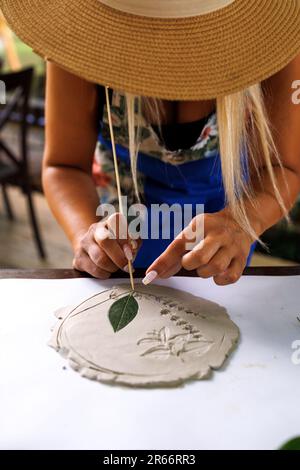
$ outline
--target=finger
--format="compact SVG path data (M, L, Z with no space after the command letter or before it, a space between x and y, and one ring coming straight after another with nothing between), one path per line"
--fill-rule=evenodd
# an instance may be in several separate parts
M221 248L216 254L209 262L207 265L199 267L197 271L198 276L204 278L208 278L216 276L224 273L228 269L233 258L231 251L225 248Z
M185 242L183 238L176 238L169 246L151 265L146 272L146 278L148 274L151 276L147 278L146 283L151 278L150 282L156 278L172 270L175 265L181 264L182 257L185 252Z
M105 224L100 223L94 232L94 239L96 243L106 254L119 269L123 269L133 258L133 254L130 248L126 251L124 249L116 238L116 233L117 228L113 225L117 224L118 214L114 214L114 216L111 216Z
M128 263L129 260L130 262L134 261L142 244L142 241L140 240L135 240L129 239L128 243L123 245L122 248L124 253Z
M220 286L224 286L236 283L239 280L243 273L246 264L243 260L235 258L236 259L233 259L228 269L222 274L215 276L214 279L215 283Z
M76 257L73 262L73 268L79 271L88 273L89 274L96 278L104 280L104 279L108 279L110 276L112 274L98 267L94 264L86 253L81 253L80 257Z
M90 243L89 247L88 248L87 253L93 263L98 267L106 271L111 273L116 272L119 268L109 257L104 250L100 248L98 244L94 243Z
M183 268L189 271L197 269L201 266L207 266L211 260L217 253L221 246L221 241L213 237L208 236L201 242L191 251L183 256L182 260L182 264Z
M169 270L164 272L160 274L160 278L163 279L167 279L173 276L179 272L182 267L181 262L177 262L179 263L174 264Z
M143 281L146 284L148 284L158 277L165 276L174 270L179 264L182 265L182 258L186 253L190 246L198 245L203 234L204 215L192 219L193 220L175 239L169 246L162 255L160 255L148 269L146 273L146 276Z
M126 217L122 214L120 213L116 213L109 217L106 222L106 225L109 231L111 231L114 235L116 240L118 240L121 246L129 243L128 225Z
M138 242L130 238L128 231L128 223L126 217L120 213L116 213L109 217L105 224L105 226L110 236L106 236L105 239L112 239L116 240L119 244L125 255L127 262L133 260L135 253L138 248ZM96 236L98 239L98 234Z
M169 277L177 272L181 269L182 265L182 259L186 252L187 252L187 248L191 243L197 234L195 228L197 228L199 224L193 221L188 227L183 230L160 256L151 265L146 272L146 276L143 281L146 285L153 281L156 277L162 277L164 278Z
M205 229L206 229L205 216L204 214L200 214L192 219L189 225L183 230L182 234L184 238L185 242L186 251L188 252L192 250L204 239Z
M119 269L123 269L127 264L128 266L128 261L131 261L126 256L123 250L117 240L110 239L106 239L101 242L100 247L112 261Z

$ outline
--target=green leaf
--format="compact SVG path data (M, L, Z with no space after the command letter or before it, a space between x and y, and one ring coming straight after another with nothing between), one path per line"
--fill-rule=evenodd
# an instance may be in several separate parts
M130 294L118 300L112 304L109 310L109 319L112 326L115 332L117 332L124 328L133 321L136 316L138 312L138 304L136 300L133 296L133 294Z
M300 450L300 437L293 439L288 442L283 446L282 446L280 450Z

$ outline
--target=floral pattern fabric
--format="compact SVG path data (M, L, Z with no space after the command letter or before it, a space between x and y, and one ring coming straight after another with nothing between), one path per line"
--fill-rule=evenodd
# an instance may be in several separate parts
M151 125L147 122L143 116L139 116L136 108L136 123L139 118L140 133L139 158L142 158L142 154L158 159L167 164L178 166L190 162L197 161L202 159L214 157L219 154L219 139L217 121L217 117L215 111L208 119L208 120L195 144L189 149L171 151L166 149ZM103 142L110 142L110 135L107 108L104 104L103 119L101 129L101 141L98 146L94 166L94 176L97 186L101 188L101 196L108 202L113 203L117 203L117 198L112 151ZM111 110L115 141L116 145L126 149L130 148L129 147L126 105L125 97L121 92L113 91ZM129 203L136 202L135 198L130 170L125 162L119 161L119 169L123 194L127 195L129 199ZM142 197L143 195L143 175L138 172L138 184L140 191Z

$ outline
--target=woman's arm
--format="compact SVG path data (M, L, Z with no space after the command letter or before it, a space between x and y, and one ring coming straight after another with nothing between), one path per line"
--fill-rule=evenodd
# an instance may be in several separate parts
M73 245L74 253L74 267L79 270L88 272L95 277L108 278L112 272L123 269L132 258L133 254L129 244L129 240L112 240L103 222L98 223L96 211L99 204L99 200L92 177L92 166L97 139L98 96L96 86L65 71L52 63L48 63L47 68L46 127L46 141L43 172L43 184L46 196L52 211ZM114 229L115 219L108 219L107 224L111 224L110 229Z
M70 240L75 249L81 236L91 225L97 221L96 212L99 202L95 186L92 180L92 166L97 138L97 91L95 86L63 70L52 63L47 63L46 113L46 141L43 172L43 184L46 196L51 209Z

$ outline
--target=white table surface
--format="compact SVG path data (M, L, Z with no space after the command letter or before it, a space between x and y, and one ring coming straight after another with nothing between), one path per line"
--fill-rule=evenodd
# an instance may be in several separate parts
M236 285L223 288L215 286L211 280L176 278L160 283L185 290L224 305L241 331L241 342L223 370L214 372L212 379L187 384L181 388L144 390L105 385L84 379L68 367L65 360L47 345L50 335L50 329L54 322L53 312L60 307L75 303L118 281L101 282L89 279L55 280L0 280L1 305L0 348L0 449L142 449L156 450L219 449L276 449L288 439L300 434L300 366L292 362L292 355L300 358L291 346L298 339L300 348L300 324L296 317L300 315L300 276L290 277L245 277Z

